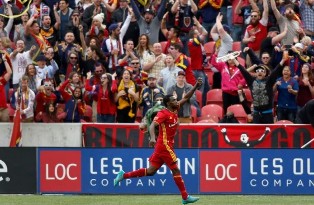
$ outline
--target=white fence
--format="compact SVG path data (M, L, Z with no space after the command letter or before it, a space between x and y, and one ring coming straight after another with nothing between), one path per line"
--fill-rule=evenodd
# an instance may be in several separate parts
M82 129L80 123L22 123L22 146L25 147L82 147ZM13 123L0 123L0 147L8 147L10 143L11 135L11 130L13 126Z

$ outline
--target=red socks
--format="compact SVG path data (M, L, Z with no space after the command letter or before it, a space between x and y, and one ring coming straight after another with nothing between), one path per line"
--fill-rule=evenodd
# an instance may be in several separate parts
M147 169L146 168L143 168L130 172L125 173L123 176L124 179L131 178L141 177L146 176Z
M173 177L176 184L179 189L183 199L186 200L188 195L186 190L184 182L181 175L177 175L173 176Z

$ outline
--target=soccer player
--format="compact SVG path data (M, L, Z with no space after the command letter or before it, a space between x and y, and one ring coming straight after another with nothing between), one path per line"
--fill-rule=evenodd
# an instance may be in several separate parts
M164 163L169 167L173 174L173 178L181 193L182 197L182 204L186 204L193 203L200 199L187 194L186 188L179 169L177 165L177 160L176 155L174 151L174 137L177 130L178 125L178 111L182 105L190 99L197 88L203 84L202 80L200 77L197 82L189 92L179 101L177 101L176 97L172 95L166 95L163 100L164 104L166 108L158 112L152 123L149 128L150 134L150 146L155 147L154 153L150 156L150 166L147 168L143 168L130 172L125 173L123 170L120 171L114 180L114 186L115 186L124 179L131 178L147 176L153 176ZM159 126L159 134L156 143L156 139L155 128L156 126Z

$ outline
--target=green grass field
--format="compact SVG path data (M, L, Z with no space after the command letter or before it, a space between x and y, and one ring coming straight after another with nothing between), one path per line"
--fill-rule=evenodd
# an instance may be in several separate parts
M3 205L170 205L181 204L180 195L0 195L0 204ZM257 195L200 195L200 200L194 205L222 205L226 204L239 205L278 205L307 205L314 204L314 196L285 196L265 195L266 196Z

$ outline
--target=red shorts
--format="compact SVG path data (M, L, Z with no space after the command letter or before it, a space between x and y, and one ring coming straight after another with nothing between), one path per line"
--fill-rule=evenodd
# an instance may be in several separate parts
M156 167L158 169L164 164L166 164L169 169L172 170L176 168L177 168L177 159L176 155L173 150L165 150L156 152L154 152L149 159L150 162L152 166Z

